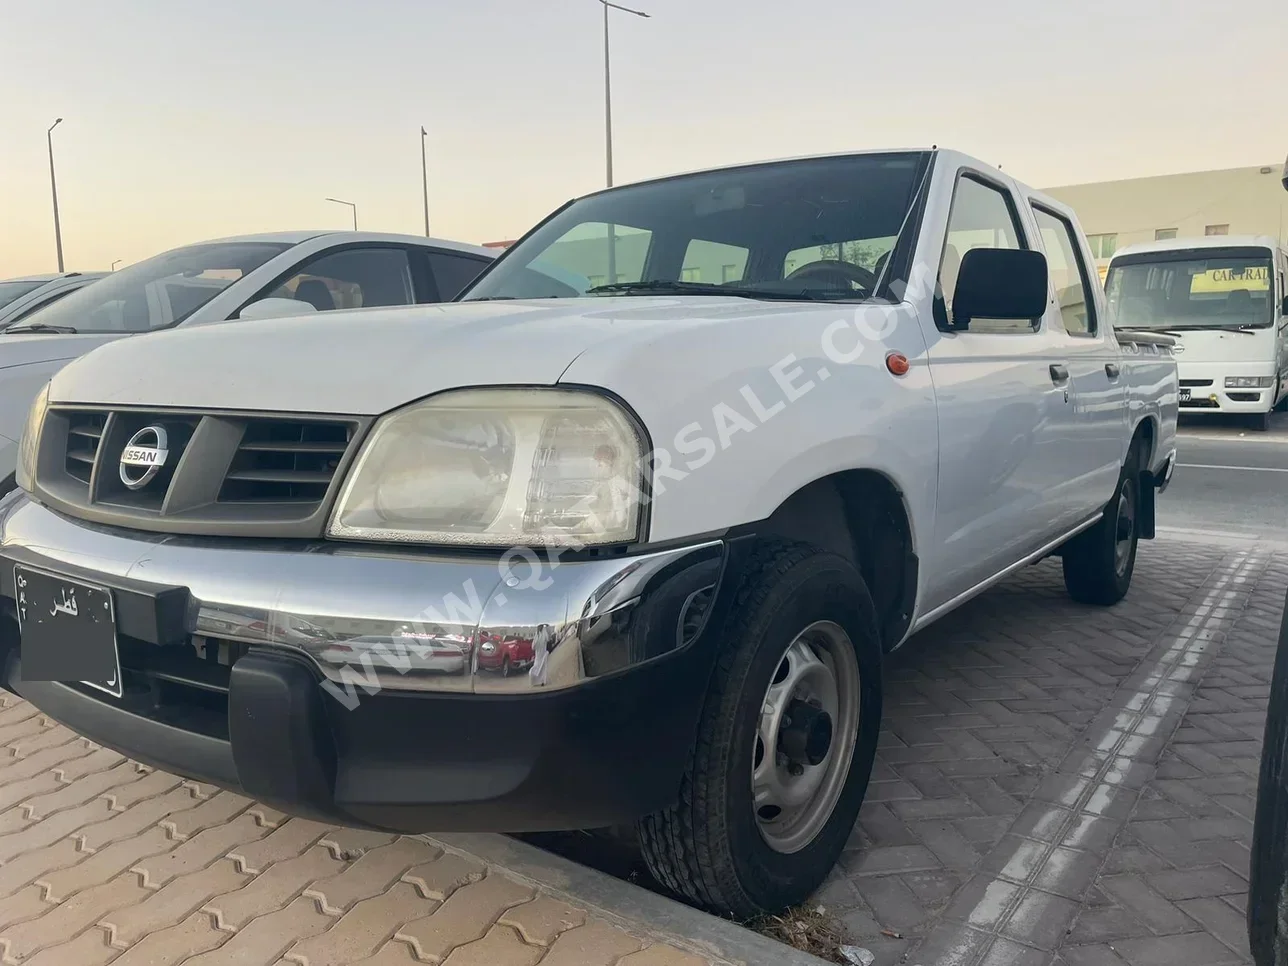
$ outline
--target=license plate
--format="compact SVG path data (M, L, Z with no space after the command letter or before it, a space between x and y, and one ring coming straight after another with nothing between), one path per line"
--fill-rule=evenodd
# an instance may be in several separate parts
M1179 402L1187 402L1191 401L1191 394L1192 390L1189 388L1180 388L1179 393Z
M32 681L79 682L119 697L123 695L112 596L109 589L16 564L14 569L23 679Z

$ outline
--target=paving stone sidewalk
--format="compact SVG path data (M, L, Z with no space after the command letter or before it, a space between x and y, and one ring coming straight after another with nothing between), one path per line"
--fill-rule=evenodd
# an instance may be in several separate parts
M4 695L0 721L0 952L5 963L33 966L224 966L425 966L702 966L726 962L683 938L667 936L642 921L630 922L577 906L508 871L417 838L339 828L287 816L234 794L146 768L78 737L11 695Z
M928 966L1134 966L1245 963L1247 956L1243 919L1252 810L1267 695L1288 573L1288 556L1257 549L1160 540L1142 547L1130 598L1108 611L1082 607L1065 596L1058 561L1036 565L912 641L889 661L885 726L871 790L844 858L817 899L876 954L877 966L904 963Z
M1112 610L1081 607L1067 599L1056 563L1031 567L910 642L888 662L885 728L870 793L846 852L818 899L883 966L1134 966L1245 963L1242 920L1252 799L1271 665L1288 571L1288 556L1257 549L1162 540L1142 547L1133 594ZM0 955L5 963L44 966L265 964L269 966L522 966L698 966L703 963L786 962L787 955L725 956L677 919L642 913L638 904L579 903L572 887L551 890L505 852L336 828L286 816L233 794L146 769L78 738L10 695L0 709Z

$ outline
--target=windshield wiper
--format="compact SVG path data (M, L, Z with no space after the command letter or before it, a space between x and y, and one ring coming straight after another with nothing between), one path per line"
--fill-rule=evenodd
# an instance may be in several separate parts
M1114 326L1116 331L1133 332L1160 333L1175 336L1182 336L1185 332L1175 329L1163 328L1148 326Z
M756 289L711 283L664 280L614 283L595 286L587 290L586 295L638 294L643 295L664 294L687 295L706 295L766 300L811 301L822 300L816 296L827 297L825 293L814 293L803 290L788 291L767 289ZM842 297L857 298L857 293L842 293Z
M35 332L52 333L73 334L77 333L77 329L71 326L55 325L37 322L13 327L6 329L5 333L26 332Z

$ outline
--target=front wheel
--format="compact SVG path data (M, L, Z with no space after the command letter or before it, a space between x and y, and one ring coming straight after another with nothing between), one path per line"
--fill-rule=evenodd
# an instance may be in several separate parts
M1254 414L1251 418L1251 424L1253 429L1258 432L1266 432L1270 429L1272 414L1269 412Z
M852 830L867 786L875 755L881 712L881 650L873 604L861 575L846 559L801 545L770 544L759 552L744 578L717 644L719 651L696 740L683 780L678 804L640 821L640 839L649 869L663 885L703 907L743 919L786 908L806 900L828 876Z
M1067 590L1072 598L1082 603L1108 607L1122 600L1130 588L1137 551L1140 496L1139 450L1134 445L1121 471L1115 495L1105 507L1101 520L1094 526L1075 537L1065 547L1062 554L1063 573Z

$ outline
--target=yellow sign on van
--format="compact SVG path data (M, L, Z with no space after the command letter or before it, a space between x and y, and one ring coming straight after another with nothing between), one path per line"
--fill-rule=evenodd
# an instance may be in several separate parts
M1264 265L1239 268L1225 268L1213 269L1192 276L1191 287L1191 294L1219 294L1241 289L1251 292L1265 292L1269 291L1271 277L1269 267Z

